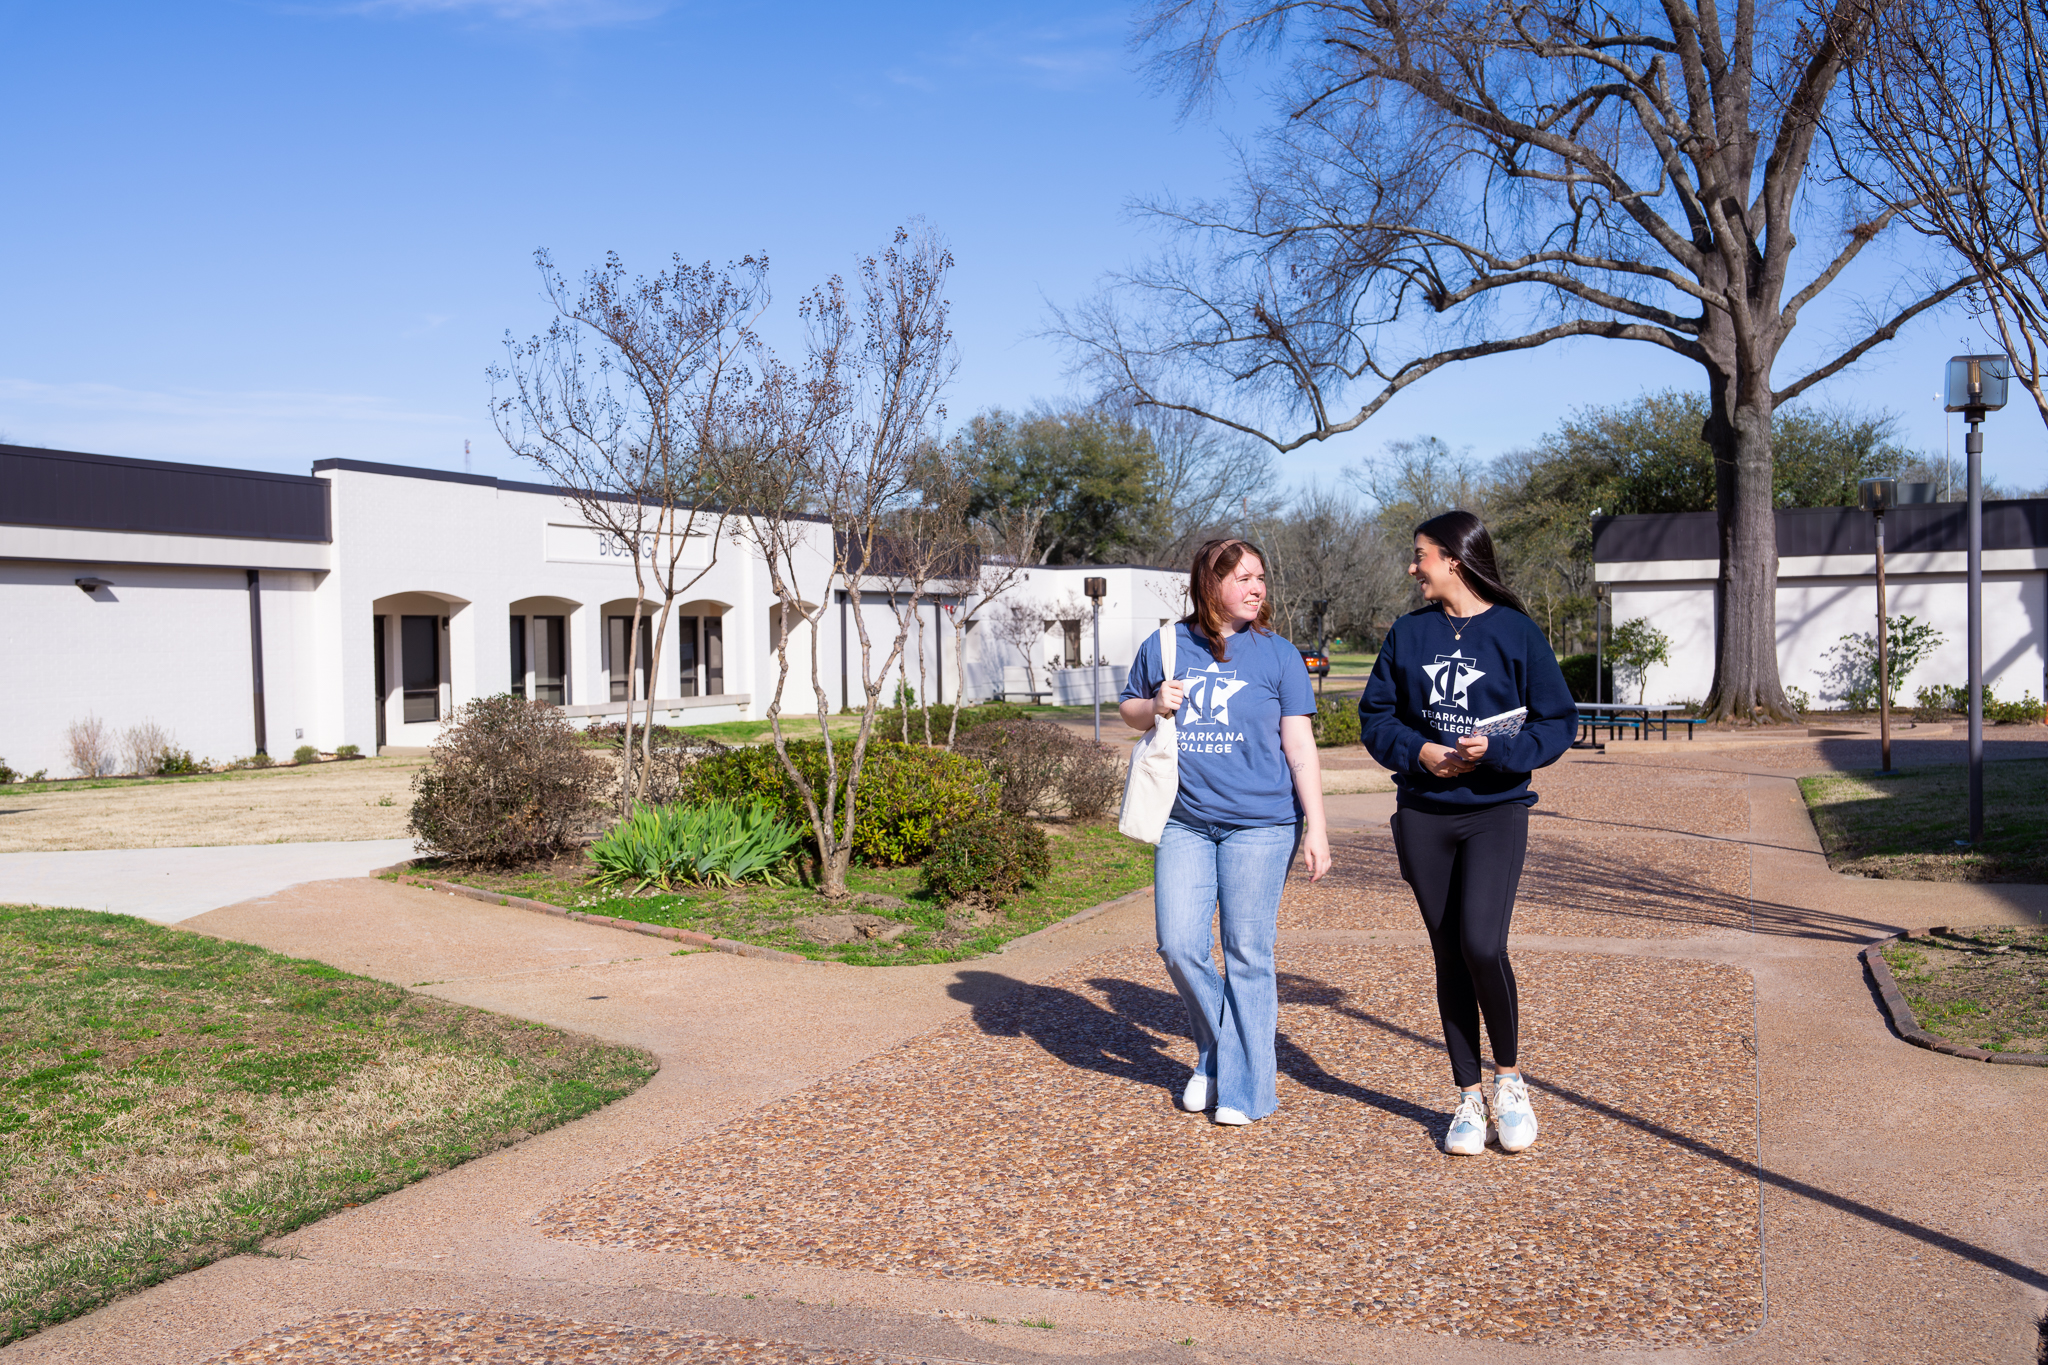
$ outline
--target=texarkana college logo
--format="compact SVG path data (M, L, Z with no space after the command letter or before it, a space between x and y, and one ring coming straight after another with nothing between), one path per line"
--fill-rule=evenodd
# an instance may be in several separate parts
M1185 705L1190 713L1185 719L1186 725L1229 724L1228 701L1231 696L1248 686L1247 682L1238 680L1235 671L1224 672L1213 662L1208 668L1190 671L1182 680L1185 686Z
M1437 656L1433 664L1422 666L1430 682L1429 705L1443 704L1460 709L1469 709L1468 690L1472 683L1487 674L1473 666L1474 660L1457 651L1450 654Z

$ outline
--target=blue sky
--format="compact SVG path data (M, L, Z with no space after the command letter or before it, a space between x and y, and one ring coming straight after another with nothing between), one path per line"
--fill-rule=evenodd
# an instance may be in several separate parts
M637 0L323 0L56 5L0 0L5 157L0 169L0 432L16 443L294 471L333 455L460 470L467 439L476 471L527 477L491 431L484 374L508 329L523 336L546 323L530 253L544 245L567 267L619 251L632 267L767 252L784 304L918 214L946 233L959 260L952 295L962 363L952 415L1069 392L1059 351L1041 338L1047 299L1069 303L1155 242L1126 206L1134 196L1212 194L1228 186L1229 148L1217 121L1182 123L1134 70L1127 8L1067 4L719 5ZM1392 439L1434 433L1485 458L1528 442L1573 407L1697 381L1697 370L1645 347L1589 343L1450 371L1408 391L1360 434L1285 459L1288 478L1326 477ZM1938 449L1945 426L1932 395L1946 355L1985 347L1965 317L1927 322L1825 393L1837 402L1899 410L1908 444ZM2048 484L2041 422L2015 407L1990 427L1986 469L2012 484ZM1848 295L1806 317L1780 376L1851 322ZM1241 132L1264 116L1255 90L1217 114ZM1860 293L1885 287L1881 267L1852 282Z

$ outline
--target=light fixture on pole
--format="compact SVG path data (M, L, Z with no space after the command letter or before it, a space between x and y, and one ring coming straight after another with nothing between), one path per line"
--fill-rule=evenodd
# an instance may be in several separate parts
M1897 480L1892 478L1861 479L1858 489L1860 506L1872 513L1874 521L1877 610L1877 648L1878 702L1881 744L1881 772L1891 772L1891 748L1889 718L1890 688L1888 669L1888 624L1885 568L1884 514L1897 502Z
M1952 356L1947 365L1945 391L1947 412L1962 412L1968 426L1966 441L1968 503L1967 610L1969 777L1969 845L1981 843L1983 828L1982 527L1982 422L1987 412L2004 407L2011 373L2011 362L2003 355Z
M1091 600L1093 624L1093 655L1089 672L1091 681L1090 689L1094 704L1094 737L1097 744L1101 743L1100 701L1102 661L1100 635L1100 613L1102 601L1107 593L1106 577L1089 577L1084 579L1084 592Z
M1596 648L1595 673L1593 681L1594 704L1599 705L1603 701L1601 681L1603 657L1603 645L1601 611L1605 595L1605 587L1596 580L1594 587ZM1597 545L1599 519L1603 513L1603 509L1597 506L1589 512L1593 557L1597 569L1598 552Z

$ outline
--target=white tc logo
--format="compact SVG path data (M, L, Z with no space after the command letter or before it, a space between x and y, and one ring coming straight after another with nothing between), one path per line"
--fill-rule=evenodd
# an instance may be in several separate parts
M1206 669L1190 671L1183 679L1185 686L1185 705L1190 714L1186 724L1229 724L1228 701L1232 695L1248 686L1248 682L1238 680L1235 672L1224 672L1214 662Z
M1429 703L1446 705L1460 709L1469 709L1468 690L1472 683L1487 674L1473 667L1474 660L1457 651L1450 654L1437 656L1433 664L1422 666L1430 682Z

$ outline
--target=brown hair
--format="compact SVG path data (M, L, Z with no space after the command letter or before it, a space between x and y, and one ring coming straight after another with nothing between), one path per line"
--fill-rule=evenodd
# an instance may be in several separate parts
M1230 620L1220 601L1220 586L1235 570L1247 554L1257 558L1262 566L1266 566L1266 555L1257 547L1244 539L1227 538L1206 541L1195 553L1190 576L1190 592L1194 608L1183 621L1201 630L1209 642L1212 655L1219 662L1225 661ZM1272 604L1270 591L1251 627L1264 633L1272 633Z

